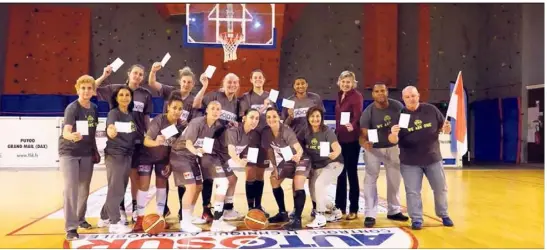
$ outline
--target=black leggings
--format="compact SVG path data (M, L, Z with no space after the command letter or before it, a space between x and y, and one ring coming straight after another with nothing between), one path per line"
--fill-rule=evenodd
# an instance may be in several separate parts
M350 213L357 213L359 208L359 194L360 192L358 178L357 167L359 154L361 147L358 141L347 143L340 143L342 149L342 153L344 161L344 167L342 173L338 176L336 194L335 203L337 208L341 209L342 213L346 213L347 201L347 179L349 179L349 183L350 189L349 193L350 207Z

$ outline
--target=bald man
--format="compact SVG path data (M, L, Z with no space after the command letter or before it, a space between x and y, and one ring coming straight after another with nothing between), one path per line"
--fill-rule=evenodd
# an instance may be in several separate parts
M424 174L433 190L434 194L435 207L436 215L442 219L443 225L450 227L454 225L448 214L447 189L440 148L438 137L441 132L446 133L450 133L451 129L449 123L444 120L444 117L436 107L427 103L420 103L418 90L413 86L409 86L404 89L402 94L405 107L402 111L400 117L407 115L411 116L407 127L402 129L399 125L394 125L388 138L391 143L399 145L400 151L400 168L405 187L408 212L412 222L412 229L417 230L422 228L423 220L422 201L421 197L422 181Z

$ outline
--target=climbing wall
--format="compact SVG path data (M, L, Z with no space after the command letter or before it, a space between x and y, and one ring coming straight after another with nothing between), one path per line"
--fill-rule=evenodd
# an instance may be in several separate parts
M46 5L30 5L10 4L9 9L7 52L5 61L4 94L75 94L74 84L76 79L83 74L87 74L89 70L90 40L90 9L72 6Z

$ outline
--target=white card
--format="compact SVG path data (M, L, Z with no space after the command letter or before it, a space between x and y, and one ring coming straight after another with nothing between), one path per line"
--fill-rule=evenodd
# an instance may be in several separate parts
M410 119L410 114L402 113L401 112L399 120L399 124L398 125L402 128L408 128L409 123Z
M328 141L326 142L320 142L320 157L328 157L328 156L330 153L330 145Z
M259 150L260 149L256 148L249 147L248 150L247 154L247 158L248 162L254 163L256 164L257 162Z
M341 125L345 125L350 123L350 112L341 112L340 126Z
M79 132L82 136L87 135L89 135L89 125L87 120L82 120L80 121L76 121L76 132Z
M161 134L165 136L165 139L167 139L175 135L179 132L175 125L173 124L161 130Z
M209 65L206 70L205 73L208 78L212 78L213 75L216 69L216 67L211 65Z
M120 133L131 133L131 123L129 122L115 122L115 127L117 132Z
M283 158L285 161L289 161L291 160L293 156L292 149L291 150L290 146L286 146L288 147L281 148L281 153L283 157Z
M279 93L279 91L272 89L270 91L269 98L271 101L275 103L277 100Z
M110 66L112 67L113 72L115 72L125 63L119 58L118 58L113 62L112 62Z
M213 149L214 141L214 139L213 138L205 137L203 141L203 149L205 153L211 154Z
M378 143L379 142L377 129L368 129L368 141L375 143Z
M288 108L290 109L294 108L295 104L295 102L291 100L285 99L283 99L282 103L282 107Z
M172 56L168 53L166 53L166 54L162 60L161 63L162 67L165 67L165 65L167 62L171 57Z

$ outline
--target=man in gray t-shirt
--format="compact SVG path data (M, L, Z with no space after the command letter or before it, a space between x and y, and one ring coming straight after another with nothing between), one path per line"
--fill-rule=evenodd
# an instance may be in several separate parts
M388 214L387 218L392 220L405 221L409 218L402 214L399 196L399 189L401 181L399 154L399 149L397 145L389 142L388 137L391 127L397 123L403 106L401 102L388 98L388 91L386 85L379 83L373 86L372 95L374 102L367 107L363 112L360 119L361 133L361 146L365 148L364 159L366 165L365 172L364 186L365 206L365 227L371 227L375 225L375 218L377 214L378 199L377 182L382 161L386 170L387 186ZM373 137L371 133L375 133L378 140L377 142L371 142Z

